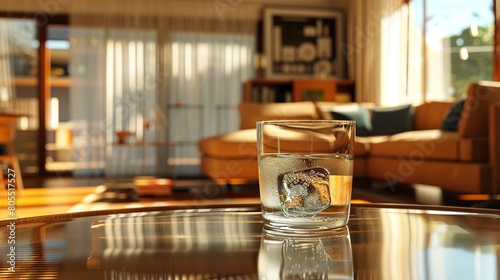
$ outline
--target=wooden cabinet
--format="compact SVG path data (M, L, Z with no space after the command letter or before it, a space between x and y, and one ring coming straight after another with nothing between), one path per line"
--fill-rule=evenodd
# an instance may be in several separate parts
M248 102L256 102L260 103L273 102L280 102L315 101L324 101L347 102L355 101L355 82L350 80L328 79L304 79L282 80L278 80L258 78L247 81L243 84L243 101Z
M261 79L254 79L247 81L243 84L243 100L246 102L256 102L260 103L271 102L291 102L293 98L292 97L292 82L289 80L275 80L265 79L259 78Z

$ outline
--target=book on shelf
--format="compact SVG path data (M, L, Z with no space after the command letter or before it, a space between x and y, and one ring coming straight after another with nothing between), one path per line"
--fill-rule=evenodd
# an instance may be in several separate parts
M261 86L259 87L253 87L252 89L251 102L264 103L287 102L293 102L292 92L290 90L277 88L269 86Z

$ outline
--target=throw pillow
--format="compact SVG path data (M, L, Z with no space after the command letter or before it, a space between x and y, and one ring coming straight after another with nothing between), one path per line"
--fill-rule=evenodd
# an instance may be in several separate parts
M356 136L368 136L372 134L372 126L368 109L362 106L354 106L356 107L351 106L347 107L341 108L331 110L331 115L334 120L349 120L356 121Z
M401 106L394 107L374 108L372 110L372 119L373 135L391 135L403 132L412 130L412 123L413 107L410 105L405 105Z
M458 126L463 108L465 100L466 99L463 99L454 104L446 116L442 124L441 129L441 130L450 131L458 131Z

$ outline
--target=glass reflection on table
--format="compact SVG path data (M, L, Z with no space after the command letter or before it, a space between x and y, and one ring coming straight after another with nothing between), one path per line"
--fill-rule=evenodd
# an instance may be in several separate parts
M153 274L160 278L173 279L214 279L230 276L250 276L255 273L258 244L260 240L258 235L249 235L248 232L255 232L261 229L260 222L249 220L248 213L228 213L210 210L205 211L178 211L167 214L158 212L154 215L146 213L140 213L133 215L113 215L101 220L93 220L92 225L92 248L87 263L87 269L104 270L107 279L127 279L133 276L143 277Z
M352 251L348 227L344 227L336 231L328 231L325 235L301 236L295 236L285 235L264 229L262 233L261 242L258 259L258 271L259 279L267 280L278 279L353 279L353 268Z

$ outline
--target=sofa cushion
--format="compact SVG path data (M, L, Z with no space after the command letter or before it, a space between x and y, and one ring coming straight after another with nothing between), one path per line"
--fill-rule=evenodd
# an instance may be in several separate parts
M453 161L427 161L419 166L418 162L404 161L397 158L369 157L367 167L368 177L383 180L390 184L394 183L419 184L424 184L436 186L456 192L471 193L490 193L489 186L491 186L491 169L488 164L476 164Z
M376 108L372 108L371 113L373 130L372 131L374 135L390 135L398 133L412 130L412 119L413 107L410 105L402 105L404 106L390 107Z
M444 119L442 124L441 127L442 130L451 131L456 131L458 130L458 126L462 111L464 103L465 103L465 99L463 99L454 104Z
M317 113L320 118L323 119L333 119L331 112L331 111L339 109L344 110L343 108L346 108L347 110L361 106L370 110L370 109L375 107L375 103L363 102L359 103L355 102L342 103L342 102L317 101L316 101L314 103L317 109Z
M337 120L352 120L356 122L356 136L370 136L372 133L372 126L371 121L370 114L369 110L365 107L361 105L354 105L352 106L339 106L331 110L332 119Z
M368 155L370 148L370 139L366 137L356 137L355 142L354 149L354 153L355 157L363 157Z
M228 158L220 158L205 156L201 158L200 166L202 173L213 179L220 180L227 180L242 179L254 181L258 181L258 164L256 158L244 158L240 159Z
M256 129L245 129L224 134L206 138L199 141L198 146L202 154L215 157L226 158L256 158L257 153L256 148Z
M467 98L465 102L459 124L458 131L459 135L464 138L479 137L486 137L488 134L488 120L489 110L491 105L500 103L500 82L489 82L484 81L477 83L472 83L469 88Z
M457 132L447 132L438 129L432 130L411 131L384 137L370 137L370 155L372 156L400 158L401 157L412 160L419 161L427 159L448 160L459 160L459 138Z
M332 134L325 134L312 130L310 130L308 126L304 125L303 126L295 125L293 127L268 125L262 132L265 137L263 137L263 148L265 153L274 153L278 152L283 153L330 153L353 154L354 147L348 144L349 137L354 138L354 131L335 131L335 128ZM332 129L329 124L325 128Z
M256 181L258 180L258 164L256 158L235 159L231 158L218 158L206 156L202 156L200 166L202 172L210 178L218 180L227 180L242 179ZM353 171L353 177L362 178L367 176L366 162L367 158L356 158L354 162Z
M257 158L256 133L256 129L246 129L206 138L199 141L198 148L203 155L212 157L230 159L253 158ZM358 157L362 157L367 155L369 147L369 139L362 137L356 137L356 141L354 147L354 154Z
M306 101L302 102L274 103L259 103L243 102L239 104L240 123L241 129L256 128L256 122L260 120L277 120L281 119L300 120L310 120L319 118L314 103L310 101Z

